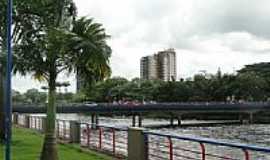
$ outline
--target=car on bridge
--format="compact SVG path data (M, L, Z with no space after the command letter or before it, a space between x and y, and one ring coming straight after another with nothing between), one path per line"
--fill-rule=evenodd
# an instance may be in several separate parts
M85 103L84 101L84 105L88 107L94 107L98 106L98 104L94 102L90 101L86 101Z

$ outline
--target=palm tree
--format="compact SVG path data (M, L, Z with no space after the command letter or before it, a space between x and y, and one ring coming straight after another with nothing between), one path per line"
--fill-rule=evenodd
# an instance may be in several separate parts
M109 37L105 32L105 28L102 28L102 24L96 23L95 24L93 19L89 19L85 17L82 17L74 22L72 32L72 37L68 46L73 47L69 50L74 57L70 59L70 63L74 64L74 66L77 70L81 77L85 79L90 83L94 81L98 81L103 79L111 74L109 63L109 59L111 55L111 48L107 45L106 41Z
M111 48L107 45L106 40L109 36L105 32L101 24L95 23L94 24L93 19L88 19L84 17L74 21L72 28L61 25L57 25L46 27L43 32L39 32L35 43L29 43L27 36L23 42L15 48L16 52L16 63L13 70L22 74L31 73L36 78L41 81L46 81L48 84L49 91L47 111L47 115L45 137L41 156L41 160L58 160L56 145L55 127L56 111L55 97L56 95L56 81L59 74L63 72L67 72L70 73L79 70L82 76L88 80L100 80L110 75L109 59L111 54Z
M58 158L56 146L55 127L56 108L55 103L56 77L62 70L62 66L65 58L63 50L66 38L64 33L69 30L76 15L76 8L72 0L47 0L45 1L33 1L31 8L26 9L26 15L31 15L32 17L25 19L26 27L22 35L20 35L20 42L14 46L14 64L13 69L15 73L19 72L20 74L25 75L29 73L33 75L37 79L41 81L46 81L48 84L48 100L47 109L46 128L44 142L40 159L43 160L57 160ZM28 19L32 19L29 23ZM31 3L29 1L25 4Z

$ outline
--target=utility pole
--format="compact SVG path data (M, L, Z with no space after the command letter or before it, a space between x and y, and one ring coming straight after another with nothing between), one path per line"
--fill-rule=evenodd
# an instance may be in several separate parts
M12 113L12 108L11 89L11 81L12 61L12 30L12 11L13 1L11 0L7 0L8 3L7 8L7 56L6 79L6 85L5 104L5 160L11 160L11 145L12 125L11 121Z
M4 119L4 82L5 78L4 73L3 64L0 64L0 143L4 143L5 135Z

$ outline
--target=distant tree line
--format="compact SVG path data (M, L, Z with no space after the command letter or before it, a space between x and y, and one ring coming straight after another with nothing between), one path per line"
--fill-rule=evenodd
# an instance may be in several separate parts
M171 82L166 82L158 80L142 80L138 78L133 79L130 81L121 77L114 77L101 82L96 83L94 86L89 87L84 90L84 99L100 102L116 101L126 99L133 100L146 101L169 102L210 101L262 101L267 101L270 96L270 63L257 63L259 64L247 65L236 73L234 74L223 74L220 70L215 74L209 74L203 73L194 75L194 77L183 80Z
M47 98L47 92L43 91L39 91L38 89L33 89L35 88L27 90L25 93L18 92L20 91L13 90L12 93L12 99L14 104L43 104L47 103L48 99ZM56 102L59 103L63 104L64 103L70 103L74 101L74 97L77 97L73 94L75 93L67 92L57 92L56 95Z
M235 74L223 74L220 70L215 74L200 73L193 76L192 78L182 79L180 81L168 82L157 80L144 80L137 78L130 80L120 77L114 77L98 82L91 86L89 86L79 93L72 93L65 90L63 93L60 88L56 94L56 100L58 104L73 103L77 103L86 101L105 102L110 102L122 100L154 101L159 102L192 102L196 101L200 102L213 101L221 102L230 101L265 101L269 100L270 94L270 63L261 63L257 64L249 65L246 66ZM36 104L44 104L47 100L47 92L46 87L43 87L44 91L40 91L36 89L30 89L23 93L13 90L13 103ZM69 86L63 83L65 87Z

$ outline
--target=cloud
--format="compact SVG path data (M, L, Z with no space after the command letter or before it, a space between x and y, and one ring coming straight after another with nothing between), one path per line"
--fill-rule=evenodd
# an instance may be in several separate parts
M76 0L79 10L80 15L89 15L95 17L97 20L102 22L114 38L125 38L129 46L137 45L137 43L144 43L151 45L154 43L165 44L181 48L192 48L196 42L194 39L207 39L213 35L220 34L224 34L234 32L245 32L257 37L266 39L270 38L270 22L269 18L270 12L270 2L267 0L261 0L259 4L256 0L239 0L235 1L231 0L210 0L206 1L188 0L171 0L167 1L163 0L119 0L113 1L101 0L97 1L91 0Z
M74 0L78 8L78 12L80 16L85 16L94 17L96 21L102 23L108 32L112 37L109 42L113 50L113 55L111 61L114 76L120 75L129 78L139 76L139 63L140 57L151 54L163 49L171 47L176 48L178 60L178 74L182 77L190 76L202 69L215 73L219 66L226 72L230 72L241 67L246 64L269 60L270 44L270 0L170 0L116 0L112 1L106 0ZM70 81L74 81L73 77Z
M232 32L225 35L224 34L223 41L224 45L228 46L230 48L235 51L247 52L260 53L270 53L270 42L268 39L260 38L259 38L247 32Z

